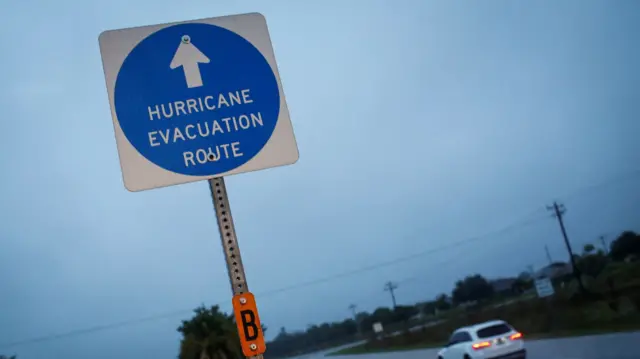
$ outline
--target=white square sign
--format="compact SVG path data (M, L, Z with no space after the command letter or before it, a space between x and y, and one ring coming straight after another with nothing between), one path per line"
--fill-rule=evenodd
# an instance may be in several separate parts
M107 89L125 187L132 192L225 176L296 163L299 155L265 19L261 14L252 13L183 22L105 31L99 37L99 41Z

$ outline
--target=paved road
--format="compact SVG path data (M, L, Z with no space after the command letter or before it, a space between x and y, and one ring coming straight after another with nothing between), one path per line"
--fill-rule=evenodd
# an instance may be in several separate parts
M525 342L529 353L528 359L640 359L640 332L633 332L629 333L611 334L604 335L530 341ZM435 359L437 350L429 349L391 353L371 354L353 356L335 357L329 358L372 359ZM321 352L308 355L303 358L307 359L321 359L327 352Z

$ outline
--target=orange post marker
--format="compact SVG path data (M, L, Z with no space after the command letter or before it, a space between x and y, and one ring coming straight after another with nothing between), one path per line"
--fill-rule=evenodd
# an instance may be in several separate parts
M248 357L264 354L266 349L266 345L258 313L254 295L249 292L246 293L234 295L232 299L233 308L243 354Z

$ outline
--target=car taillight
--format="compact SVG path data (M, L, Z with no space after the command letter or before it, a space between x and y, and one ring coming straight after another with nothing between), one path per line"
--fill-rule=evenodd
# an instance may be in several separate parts
M523 333L517 332L519 333L512 334L510 337L511 340L514 340L521 339L523 335L521 334Z
M482 341L484 342L474 343L472 346L473 349L476 350L477 350L489 347L491 346L491 343L487 341Z

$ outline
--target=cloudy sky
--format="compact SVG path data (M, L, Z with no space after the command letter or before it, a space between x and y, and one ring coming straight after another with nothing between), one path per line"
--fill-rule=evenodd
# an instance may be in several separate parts
M300 151L297 165L230 177L227 182L250 287L256 293L262 319L270 328L269 338L282 326L292 331L320 321L344 319L352 302L365 311L391 302L382 288L386 280L398 281L398 303L413 303L450 290L454 280L476 271L490 277L514 275L530 266L546 265L545 244L555 260L567 259L557 224L544 207L557 199L567 205L567 228L576 248L625 229L638 229L640 164L638 145L640 102L640 1L487 2L339 0L316 1L217 1L115 0L104 2L65 0L55 2L5 0L0 23L0 107L0 165L0 353L18 353L21 359L50 358L175 358L179 338L174 328L200 303L230 305L230 292L207 184L202 182L134 194L123 188L98 47L98 35L103 30L256 11L267 18ZM75 332L40 342L31 339ZM107 325L103 330L82 330Z

